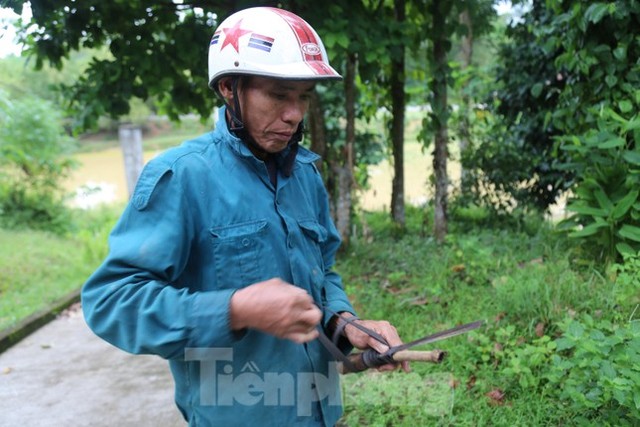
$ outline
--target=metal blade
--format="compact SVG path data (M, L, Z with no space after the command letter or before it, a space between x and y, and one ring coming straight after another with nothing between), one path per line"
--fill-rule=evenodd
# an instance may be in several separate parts
M408 349L418 345L428 344L462 334L478 328L484 324L484 320L481 320L462 325L443 331L417 339L413 341L397 346L391 348L384 354L391 355L398 351L400 351Z

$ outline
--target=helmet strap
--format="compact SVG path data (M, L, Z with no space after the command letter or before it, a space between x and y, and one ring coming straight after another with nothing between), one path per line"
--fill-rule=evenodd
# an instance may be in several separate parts
M241 76L233 76L232 79L231 85L233 100L233 108L225 101L225 103L230 114L229 131L248 145L251 149L265 156L270 155L258 145L246 129L242 120L242 116L238 93L238 88Z
M240 79L240 76L233 76L232 79L232 92L234 105L233 108L229 108L231 117L230 131L235 132L244 130L244 124L242 120L242 116L238 94L238 87Z

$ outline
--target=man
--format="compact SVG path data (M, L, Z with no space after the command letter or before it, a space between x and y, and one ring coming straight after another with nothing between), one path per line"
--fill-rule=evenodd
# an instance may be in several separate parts
M339 276L331 270L340 239L330 217L326 192L314 163L319 157L298 145L302 131L302 123L316 82L341 78L329 64L324 47L316 32L298 16L279 9L258 7L238 12L222 22L212 38L209 53L209 85L225 100L214 131L170 150L147 163L130 202L111 235L109 256L83 287L82 298L86 321L96 334L128 352L156 354L168 360L176 383L176 403L190 425L333 426L341 415L339 387L332 351L371 347L382 353L388 348L354 326L355 322L380 334L391 346L402 343L392 325L383 321L356 321ZM317 339L320 334L336 335L337 348L325 348Z

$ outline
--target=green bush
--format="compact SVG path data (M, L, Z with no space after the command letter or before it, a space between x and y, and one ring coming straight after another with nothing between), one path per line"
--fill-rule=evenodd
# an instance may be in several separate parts
M51 103L35 98L9 99L0 92L0 226L7 228L29 228L46 230L56 232L63 232L68 228L69 222L68 212L64 205L64 197L60 183L68 174L75 164L69 156L73 146L72 141L65 136L58 110Z
M625 426L635 425L640 418L640 321L630 321L623 324L615 324L608 320L596 320L585 314L581 320L567 319L562 325L564 335L556 340L557 354L552 357L551 369L547 377L549 381L549 390L567 404L569 410L577 414L576 420L583 423L597 416L605 420L608 425Z
M576 172L581 178L575 186L574 196L570 199L567 208L574 214L560 225L573 231L570 236L582 239L588 247L594 248L597 257L612 260L621 259L621 255L636 254L640 249L640 153L637 149L637 139L640 135L640 118L635 115L629 119L607 108L600 111L596 126L581 136L570 136L559 139L561 149L571 154L572 161L563 167ZM630 111L626 111L626 115L630 115Z
M77 230L76 235L77 239L82 243L83 253L83 260L86 264L93 265L97 265L104 260L108 253L108 238L110 233L118 219L122 210L121 206L101 206L88 211L82 211L82 215L77 215L74 219L74 226Z

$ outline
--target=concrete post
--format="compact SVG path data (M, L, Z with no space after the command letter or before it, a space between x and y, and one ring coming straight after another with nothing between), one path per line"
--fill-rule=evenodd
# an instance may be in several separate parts
M144 163L142 145L142 132L140 126L128 124L119 125L119 139L121 144L124 160L125 174L129 198L132 196L136 184L143 167Z

